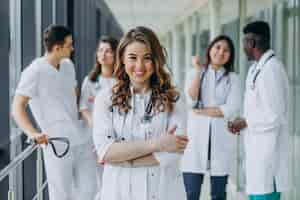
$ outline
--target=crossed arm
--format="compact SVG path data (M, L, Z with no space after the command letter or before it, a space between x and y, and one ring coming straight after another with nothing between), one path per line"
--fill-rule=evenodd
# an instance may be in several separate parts
M160 165L159 161L155 158L154 153L160 152L181 153L185 148L187 144L187 136L178 136L174 135L176 128L172 128L165 134L164 134L158 138L144 141L133 141L115 142L111 144L100 162L102 161L114 164L121 164L125 162L129 162L132 166L145 166Z

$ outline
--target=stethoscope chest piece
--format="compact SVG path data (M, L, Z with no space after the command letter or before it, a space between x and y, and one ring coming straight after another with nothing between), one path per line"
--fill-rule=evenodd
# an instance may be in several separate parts
M101 86L98 80L95 84L95 89L97 92L100 88L101 90Z
M149 114L145 114L141 119L141 123L144 124L150 124L152 120L152 116Z

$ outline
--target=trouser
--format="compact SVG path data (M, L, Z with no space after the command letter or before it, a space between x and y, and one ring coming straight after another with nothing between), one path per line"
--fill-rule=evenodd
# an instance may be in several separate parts
M84 199L89 200L94 200L96 192L96 180L95 173L96 171L95 158L94 154L90 145L82 144L84 145L80 145L71 147L68 153L65 157L61 158L57 158L53 153L50 147L43 148L45 166L48 183L49 199L52 200L72 200L76 199L80 200Z
M274 192L266 194L256 195L249 194L249 200L280 200L281 194L281 193L276 191L276 184L274 179Z
M277 192L274 192L272 193L260 195L249 195L249 200L280 200L281 193Z
M201 189L204 177L204 174L192 173L183 173L184 183L186 192L187 200L199 200L200 195L201 193ZM211 200L226 200L226 188L228 176L212 176L210 177L211 187Z

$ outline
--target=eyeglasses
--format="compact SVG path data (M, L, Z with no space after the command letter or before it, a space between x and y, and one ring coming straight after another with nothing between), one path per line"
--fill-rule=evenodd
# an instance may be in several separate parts
M70 146L70 142L68 138L64 137L53 137L48 139L50 145L55 156L59 158L63 158L69 152ZM29 139L28 143L32 144L36 143L33 139Z

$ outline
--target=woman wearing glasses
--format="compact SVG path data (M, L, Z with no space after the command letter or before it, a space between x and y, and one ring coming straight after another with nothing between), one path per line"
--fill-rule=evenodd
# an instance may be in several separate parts
M106 36L102 36L99 41L97 49L96 54L95 64L93 68L86 78L84 79L81 90L80 107L80 111L83 118L86 123L88 132L89 132L90 142L88 145L92 146L92 128L93 126L92 121L92 117L94 101L96 95L100 91L106 88L112 88L115 81L113 77L114 68L115 60L115 55L118 43L116 39ZM97 163L96 171L97 177L97 181L98 191L102 190L101 189L101 183L103 170L103 166ZM95 199L97 200L100 199L100 193L98 192Z
M183 107L179 99L179 93L171 83L170 77L165 68L166 58L163 49L156 36L150 29L143 27L136 27L127 33L120 42L117 52L115 75L117 80L114 87L98 94L95 101L95 107L93 120L94 124L93 137L99 161L104 163L103 184L101 195L101 199L118 200L147 200L154 199L163 200L184 199L183 181L178 166L180 154L185 148L187 140L185 128Z
M227 131L226 120L239 111L241 104L241 94L240 83L237 74L233 73L234 53L233 43L229 37L222 35L214 39L208 47L206 55L206 63L204 67L200 65L199 60L195 59L196 68L192 71L187 79L186 88L186 97L190 107L188 118L188 132L190 141L186 149L182 162L182 167L186 192L188 200L199 200L202 185L205 173L209 173L211 186L211 200L226 200L226 186L228 177L234 165L235 157L235 136Z

